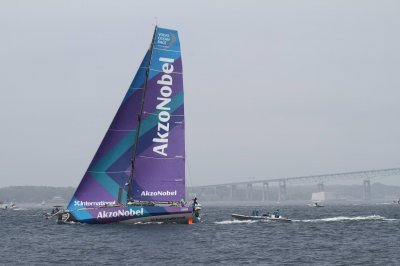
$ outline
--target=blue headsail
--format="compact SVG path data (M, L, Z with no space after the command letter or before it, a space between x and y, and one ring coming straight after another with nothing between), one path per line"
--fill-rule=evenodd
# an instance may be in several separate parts
M148 51L145 56L119 108L95 155L77 189L67 208L70 210L78 209L84 207L103 206L117 203L119 195L120 188L122 188L122 193L121 197L122 201L126 202L128 189L126 185L129 179L131 170L131 162L138 123L138 117L140 110L140 105L143 93L146 76L146 68L149 61L150 52Z

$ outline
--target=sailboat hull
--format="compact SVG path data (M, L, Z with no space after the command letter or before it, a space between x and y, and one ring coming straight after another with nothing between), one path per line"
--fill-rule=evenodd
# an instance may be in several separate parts
M154 206L119 206L117 207L111 207L89 208L74 210L68 210L58 215L58 223L62 224L79 223L99 224L114 223L128 223L151 222L178 223L188 223L192 218L192 207L174 207L170 206L166 207Z

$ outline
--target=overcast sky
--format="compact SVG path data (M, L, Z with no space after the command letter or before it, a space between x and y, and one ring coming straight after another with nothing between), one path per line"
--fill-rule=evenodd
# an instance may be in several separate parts
M188 183L192 185L209 184L256 179L297 176L385 168L400 167L400 28L400 1L104 1L0 1L0 116L1 122L0 155L0 186L25 185L77 186L103 137L151 41L154 17L158 17L160 26L177 29L180 35L184 68L187 156L189 168Z

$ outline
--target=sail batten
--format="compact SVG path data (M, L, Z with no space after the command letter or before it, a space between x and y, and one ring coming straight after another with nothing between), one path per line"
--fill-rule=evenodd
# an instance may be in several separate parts
M164 73L164 72L159 70L150 68L150 70L156 72L160 73ZM178 74L182 75L184 73L180 72L170 72L173 74Z
M108 131L112 131L125 132L132 132L132 131L136 132L136 130L132 129L125 130L123 129L108 129Z
M157 50L171 52L180 53L181 51L182 50L177 50L165 49L153 47L155 48L152 49Z

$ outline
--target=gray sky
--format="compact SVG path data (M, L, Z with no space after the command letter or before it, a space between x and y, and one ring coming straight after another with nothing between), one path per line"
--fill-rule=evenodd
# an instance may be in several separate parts
M190 173L189 184L195 185L246 180L250 177L271 178L384 168L399 167L400 133L400 75L400 1L145 1L94 1L0 1L0 116L1 122L0 155L0 187L11 185L35 185L76 186L90 162L124 95L151 40L154 18L158 17L161 26L177 29L180 35L184 66L187 154ZM395 183L399 177L390 179Z

